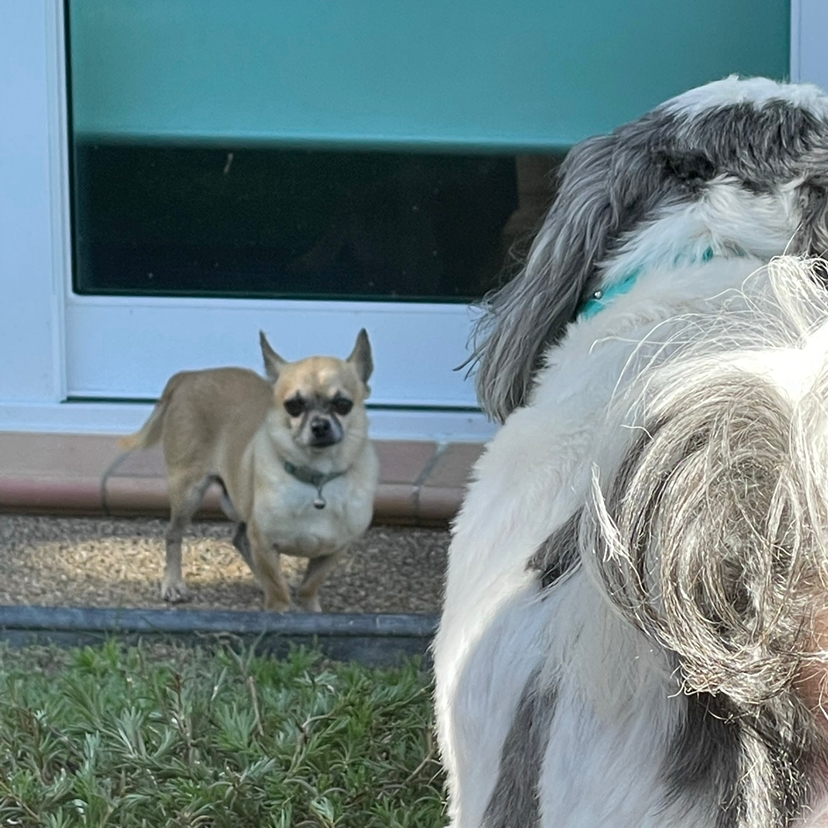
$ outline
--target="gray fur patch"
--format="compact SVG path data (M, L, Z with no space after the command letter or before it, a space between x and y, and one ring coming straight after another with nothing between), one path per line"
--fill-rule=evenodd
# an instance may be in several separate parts
M730 700L723 696L701 693L687 696L685 717L672 742L663 774L667 783L667 799L668 803L685 802L687 808L697 808L706 803L711 823L718 828L752 828L759 825L771 828L783 828L794 824L803 816L813 795L807 777L818 761L819 754L808 712L789 698L779 705L767 705L748 714L740 714Z
M672 741L668 754L669 759L663 773L667 783L667 801L685 800L689 806L698 806L700 800L708 800L715 828L731 828L739 824L739 814L743 807L744 791L740 787L743 731L739 721L733 718L726 699L708 694L694 694L685 698L686 710L682 724Z
M579 553L578 538L581 514L581 509L573 515L543 543L530 560L528 565L529 569L536 570L539 574L542 589L546 590L557 584L568 574L576 569L579 563Z
M759 107L749 103L740 103L712 109L693 119L679 119L674 150L683 155L695 152L703 153L710 161L716 175L732 175L752 192L767 192L783 181L793 179L801 173L803 161L812 150L825 144L826 125L807 109L794 107L786 101L772 100Z
M482 820L482 828L537 828L540 824L539 783L541 770L549 736L549 727L554 716L557 694L556 687L540 687L539 673L535 671L528 681L519 702L511 728L505 739L501 754L499 775Z

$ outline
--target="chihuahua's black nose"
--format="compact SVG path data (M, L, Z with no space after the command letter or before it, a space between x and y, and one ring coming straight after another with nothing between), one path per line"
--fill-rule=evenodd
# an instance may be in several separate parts
M311 421L310 426L311 431L314 437L318 439L322 439L330 435L332 430L330 420L318 416Z
M317 448L323 448L338 443L343 437L343 430L341 425L336 418L319 415L315 415L310 419L309 424L310 437L311 445Z

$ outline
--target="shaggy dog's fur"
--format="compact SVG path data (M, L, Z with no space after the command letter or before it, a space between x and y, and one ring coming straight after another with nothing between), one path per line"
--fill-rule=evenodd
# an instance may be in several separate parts
M454 828L564 828L760 828L822 824L828 763L823 698L828 620L828 317L823 264L811 258L828 250L828 98L812 86L727 78L672 99L637 121L573 148L561 170L559 191L519 276L489 301L477 336L478 390L483 406L504 424L479 461L452 540L443 617L435 645L436 697L440 746L449 777L451 821Z

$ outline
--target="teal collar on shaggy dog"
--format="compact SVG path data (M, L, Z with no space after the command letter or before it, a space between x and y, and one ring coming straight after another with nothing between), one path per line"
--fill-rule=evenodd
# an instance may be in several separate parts
M621 280L605 288L595 291L590 298L583 303L578 313L578 317L589 320L606 307L618 296L626 293L631 290L644 268L640 266L632 271ZM707 247L701 257L701 262L708 263L714 256L713 248ZM735 253L740 256L745 255L740 249ZM676 265L683 259L679 255L676 259Z

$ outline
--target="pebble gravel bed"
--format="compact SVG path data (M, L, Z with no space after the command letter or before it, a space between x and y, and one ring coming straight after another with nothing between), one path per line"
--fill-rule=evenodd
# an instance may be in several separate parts
M0 604L17 605L154 608L169 606L160 598L160 581L163 567L165 521L157 519L108 519L0 514ZM325 612L391 613L439 613L450 533L444 529L374 526L353 547L319 591L322 607ZM178 606L195 609L252 610L262 608L261 592L250 570L230 543L230 523L215 521L194 522L184 542L184 574L194 599ZM283 570L294 588L300 582L306 559L282 557Z

